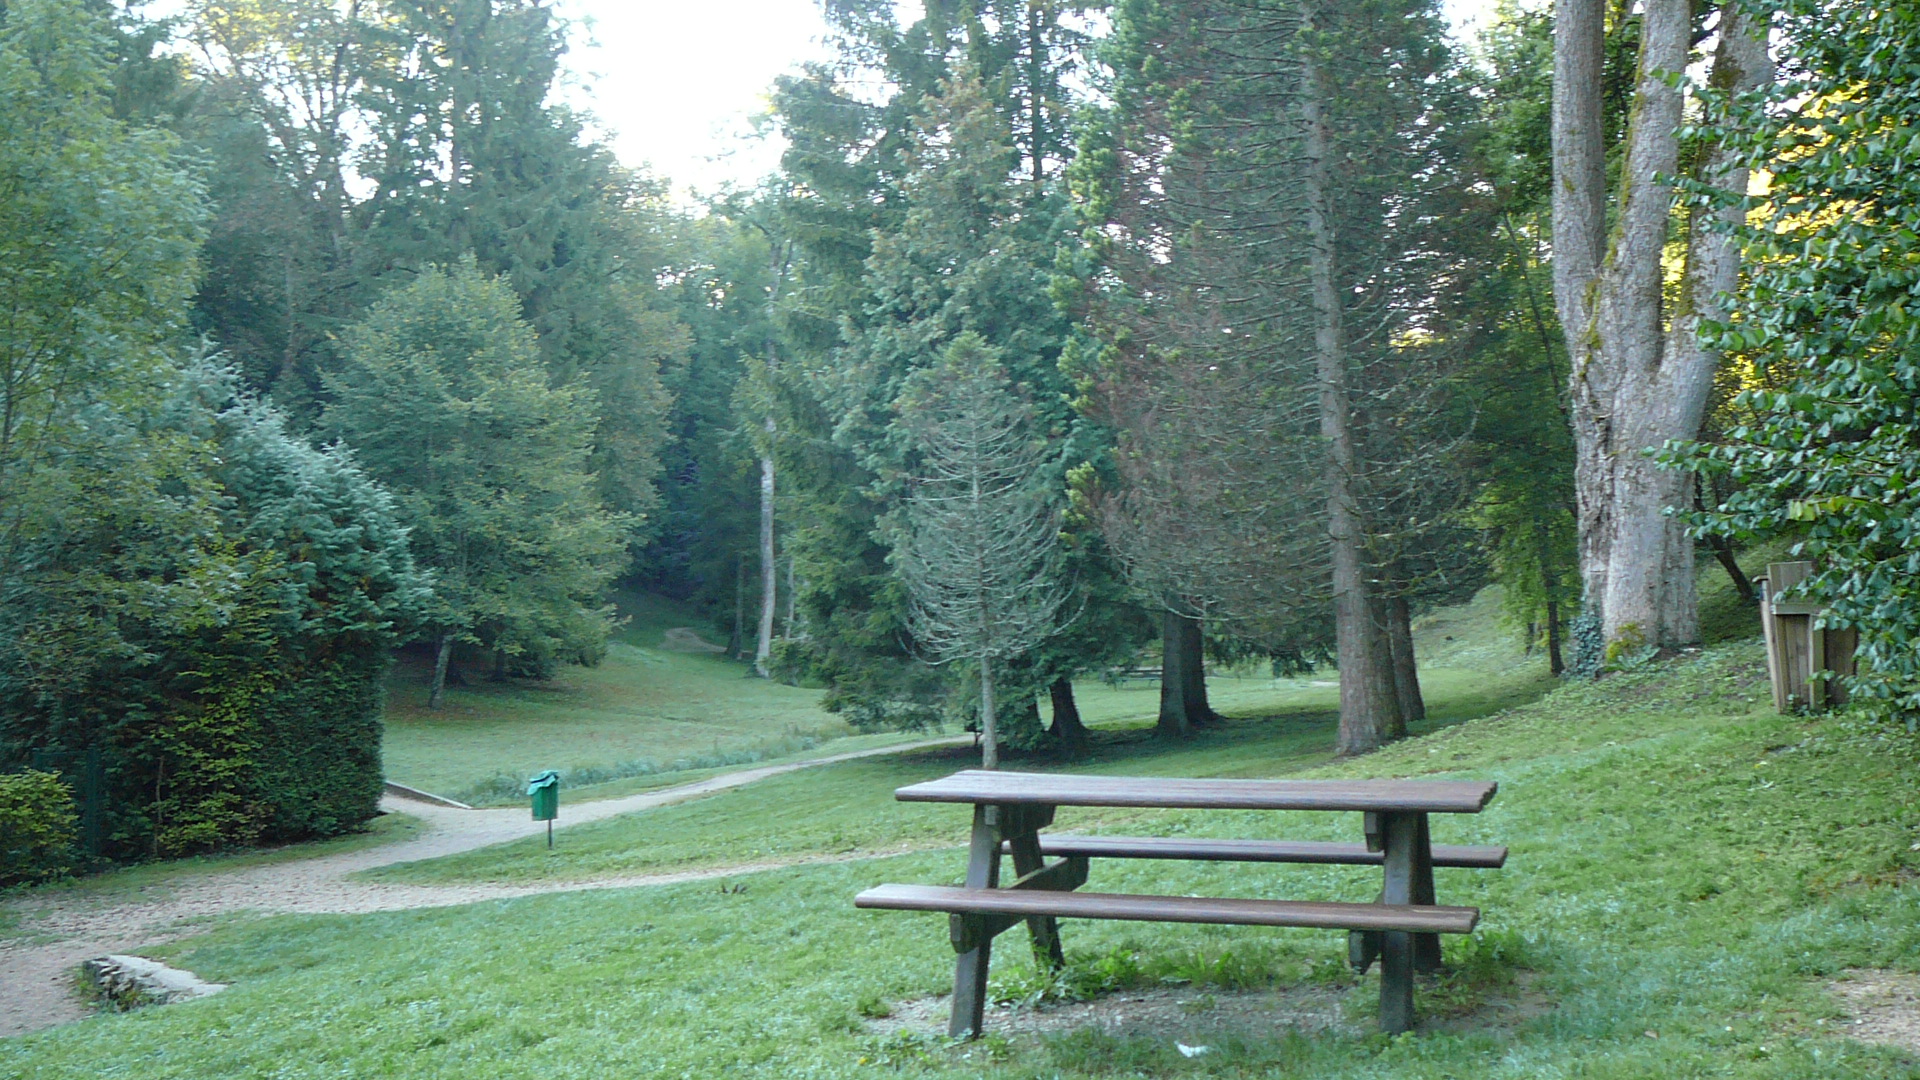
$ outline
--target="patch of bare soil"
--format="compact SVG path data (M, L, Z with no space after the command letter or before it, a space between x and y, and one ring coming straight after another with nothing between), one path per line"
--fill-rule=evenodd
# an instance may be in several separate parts
M1124 991L1081 1002L1050 1001L1031 1006L997 1005L987 1009L984 1031L1016 1040L1089 1028L1117 1037L1167 1039L1193 1046L1206 1045L1206 1039L1224 1034L1270 1035L1278 1029L1293 1028L1309 1035L1329 1031L1356 1032L1361 1029L1342 1018L1342 988L1310 986L1241 991L1214 991L1191 987L1152 988ZM890 1016L868 1022L869 1029L880 1035L903 1033L945 1035L949 1012L948 996L898 1003Z
M1837 1033L1850 1038L1920 1053L1920 974L1879 970L1856 969L1846 972L1843 978L1830 985L1829 989L1849 1015L1836 1026Z
M664 651L683 653L722 653L726 651L726 646L706 641L695 629L687 627L676 627L664 631L661 647Z
M1269 1039L1288 1029L1306 1035L1360 1036L1377 1029L1372 1018L1348 1018L1342 1004L1352 990L1342 986L1299 985L1240 991L1229 991L1188 986L1127 990L1080 1002L1051 1001L1032 1006L998 1005L989 1008L984 1023L985 1031L1017 1041L1085 1029L1116 1037L1171 1041L1194 1049L1224 1037ZM1468 1009L1420 1019L1418 1030L1451 1032L1510 1028L1551 1009L1551 1003L1531 988L1532 979L1524 976L1511 988ZM897 1003L890 1016L866 1022L875 1035L945 1035L949 1012L948 996ZM1371 979L1368 991L1378 992Z

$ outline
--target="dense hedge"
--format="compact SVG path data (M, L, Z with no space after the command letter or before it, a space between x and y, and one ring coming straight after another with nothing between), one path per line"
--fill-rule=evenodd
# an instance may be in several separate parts
M1770 179L1766 193L1751 200L1743 240L1749 280L1732 302L1726 323L1712 327L1712 344L1752 366L1732 411L1744 420L1726 431L1722 445L1682 447L1675 456L1687 466L1724 476L1733 493L1701 521L1708 530L1750 539L1794 536L1793 555L1815 562L1816 572L1795 594L1826 605L1825 625L1858 630L1859 646L1849 692L1920 721L1920 411L1920 184L1914 123L1920 115L1920 16L1912 5L1843 0L1791 0L1760 5L1794 46L1794 63L1769 96L1734 101L1725 132Z
M273 839L332 834L361 824L376 815L384 783L380 751L382 697L388 654L383 650L372 655L344 656L308 667L268 701L258 712L255 792L268 809L263 836Z
M69 468L67 511L37 523L13 588L0 597L0 758L24 759L31 751L100 748L106 760L108 855L167 856L249 843L330 835L355 827L376 814L382 776L379 751L381 688L390 652L428 595L387 496L342 452L316 450L289 436L273 410L237 395L230 374L202 365L182 374L168 403L99 454L100 466ZM137 470L115 457L139 451Z
M71 793L55 774L45 772L31 771L0 775L0 886L64 875L70 871L74 852L76 817Z

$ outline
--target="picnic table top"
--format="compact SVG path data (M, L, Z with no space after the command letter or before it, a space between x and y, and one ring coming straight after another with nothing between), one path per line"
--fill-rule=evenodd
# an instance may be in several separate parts
M1380 812L1478 813L1498 791L1495 781L1386 780L1296 780L1127 777L1006 771L964 770L949 776L896 789L900 801L1207 809L1318 810Z

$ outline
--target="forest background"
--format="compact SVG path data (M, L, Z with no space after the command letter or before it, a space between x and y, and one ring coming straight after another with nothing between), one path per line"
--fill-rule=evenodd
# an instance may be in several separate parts
M691 210L668 197L667 181L622 167L555 91L568 28L536 0L196 0L161 22L101 0L8 0L0 6L0 387L0 751L104 753L115 855L162 855L353 828L377 805L380 689L395 649L414 649L433 681L538 679L605 654L615 585L637 586L721 615L755 674L817 687L858 728L977 722L994 749L1075 748L1074 677L1158 662L1164 735L1207 724L1206 660L1342 670L1341 750L1377 748L1422 715L1410 620L1499 580L1516 630L1573 676L1643 663L1691 643L1695 543L1737 576L1731 543L1785 532L1824 562L1809 588L1862 633L1862 694L1910 712L1916 701L1908 504L1913 381L1904 296L1901 143L1883 137L1912 114L1886 64L1919 51L1912 31L1859 4L1805 1L1765 13L1711 4L1562 2L1557 17L1502 6L1468 51L1452 48L1433 2L938 0L908 14L881 0L825 3L833 56L776 81L770 121L787 142L777 174ZM1772 195L1747 198L1750 166L1771 168ZM1836 335L1834 310L1868 321Z

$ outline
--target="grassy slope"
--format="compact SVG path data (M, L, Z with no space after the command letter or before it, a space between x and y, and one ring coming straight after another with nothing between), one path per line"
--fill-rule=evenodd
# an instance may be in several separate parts
M374 879L423 882L570 880L818 854L872 854L953 841L952 809L893 801L892 789L978 763L977 752L955 749L846 763L792 774L698 801L573 828L551 853L539 838L418 864L405 864L372 872ZM1217 678L1209 681L1212 703L1231 718L1174 755L1145 734L1157 705L1157 688L1081 689L1087 710L1105 729L1096 751L1076 763L1012 759L1008 765L1151 775L1270 775L1307 769L1332 760L1338 690L1328 678ZM1415 730L1425 731L1538 697L1548 686L1543 659L1527 660L1497 622L1497 596L1484 595L1473 604L1428 616L1417 629L1432 717ZM1063 811L1061 825L1078 827L1137 816L1124 812Z
M552 681L492 684L479 680L451 689L443 711L425 710L426 670L418 660L398 668L390 686L384 751L387 773L395 781L476 802L518 801L518 781L543 768L616 768L641 760L665 766L744 752L771 760L903 741L916 736L887 735L854 737L841 719L818 708L820 693L749 678L741 665L713 655L664 651L660 646L666 629L693 624L711 638L713 631L659 599L630 593L619 598L629 620L603 663L594 668L566 668ZM1538 694L1544 677L1540 662L1516 671L1517 648L1497 627L1497 601L1485 596L1468 607L1428 617L1423 640L1423 680L1447 717L1462 718ZM1304 709L1331 712L1338 700L1331 676L1275 680L1248 672L1214 678L1210 686L1215 707L1234 717ZM1115 688L1089 678L1076 687L1087 723L1121 729L1149 725L1157 708L1158 684L1146 680ZM677 773L654 774L573 791L571 798L608 796L686 779ZM1441 628L1460 631L1479 645L1469 653L1455 647Z
M617 636L605 661L593 668L566 667L551 682L514 682L501 686L478 680L449 691L447 707L438 713L425 710L426 671L417 663L399 668L389 688L384 753L388 776L397 781L441 793L473 793L474 786L499 773L521 778L542 769L605 766L641 759L662 763L728 751L784 749L801 737L820 739L850 734L842 720L818 708L819 693L747 678L742 666L710 654L668 652L659 647L666 629L693 623L684 614L648 597L623 596L622 611L632 619Z
M851 893L876 881L949 881L960 869L953 849L740 877L741 892L706 884L547 896L449 909L357 917L281 918L221 930L166 950L203 976L236 984L224 995L190 1005L109 1017L0 1044L0 1075L187 1077L392 1075L403 1077L820 1076L1116 1076L1182 1074L1391 1078L1918 1077L1920 1068L1902 1054L1836 1038L1823 1023L1837 1015L1822 983L1848 967L1920 967L1920 803L1910 779L1920 758L1911 740L1851 721L1772 716L1756 646L1737 642L1688 661L1570 688L1488 719L1448 726L1367 758L1309 769L1309 775L1459 775L1499 779L1502 793L1485 815L1436 822L1437 840L1508 842L1514 855L1503 872L1441 871L1442 901L1480 905L1486 918L1473 944L1449 943L1450 956L1472 975L1421 1000L1465 1005L1519 974L1550 1007L1509 1027L1471 1026L1392 1041L1377 1036L1212 1038L1217 1053L1186 1060L1168 1042L1086 1031L1017 1045L990 1039L965 1050L866 1034L857 1017L878 1002L940 994L951 975L941 918L851 910ZM953 761L848 764L636 819L622 839L656 853L612 865L672 865L957 840L956 810L900 808L885 796L895 782L948 769ZM1239 984L1342 981L1338 934L1076 921L1066 935L1080 971L1117 954L1140 980L1170 975ZM1131 772L1273 774L1323 762L1310 709L1271 720L1244 720L1172 754L1136 742L1110 746L1102 768ZM1180 893L1269 894L1370 899L1378 877L1355 869L1097 864L1093 888ZM1337 836L1355 824L1329 815L1132 814L1079 823L1234 835ZM1020 982L1024 951L1016 937L995 963L998 980ZM1357 1016L1371 1008L1368 988L1354 985L1346 998ZM519 854L508 850L485 876L513 876ZM563 850L588 847L583 829L562 837Z

